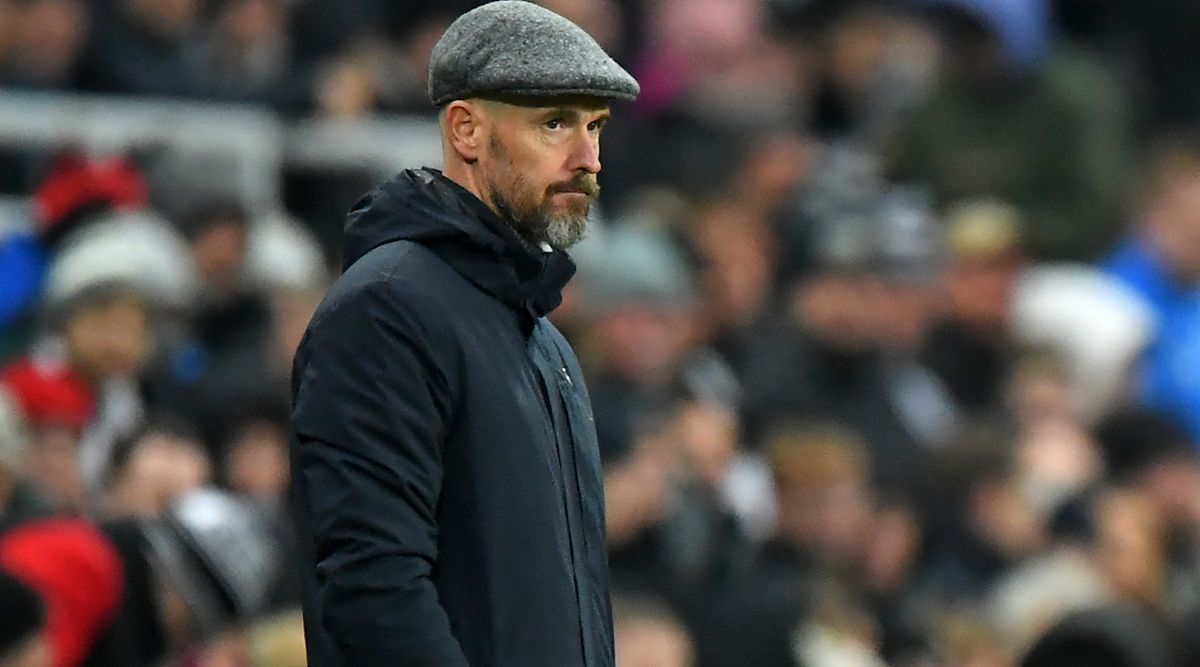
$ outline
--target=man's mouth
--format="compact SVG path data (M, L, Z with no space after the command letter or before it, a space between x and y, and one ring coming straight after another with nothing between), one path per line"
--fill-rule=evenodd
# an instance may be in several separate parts
M562 194L581 195L590 198L597 198L600 189L598 185L573 183L565 186L556 187L551 190L551 194Z

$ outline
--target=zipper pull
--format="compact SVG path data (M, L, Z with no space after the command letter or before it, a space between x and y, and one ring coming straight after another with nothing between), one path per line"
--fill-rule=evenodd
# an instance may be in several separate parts
M566 368L562 367L560 371L567 382L569 386L573 386L573 382Z

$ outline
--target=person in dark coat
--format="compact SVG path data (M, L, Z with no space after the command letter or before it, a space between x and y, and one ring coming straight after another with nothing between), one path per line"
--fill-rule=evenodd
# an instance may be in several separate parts
M0 569L0 664L22 667L49 667L52 663L47 633L47 624L45 602L35 589L17 577Z
M351 211L345 227L344 271L314 315L297 353L293 372L292 463L305 585L303 608L311 667L391 665L410 667L613 667L614 657L601 468L587 390L575 354L545 315L561 302L560 291L575 269L565 249L581 237L598 186L599 136L611 100L635 98L638 84L574 24L532 3L504 1L485 5L456 19L436 46L431 57L430 96L440 112L445 170L407 170L368 194Z

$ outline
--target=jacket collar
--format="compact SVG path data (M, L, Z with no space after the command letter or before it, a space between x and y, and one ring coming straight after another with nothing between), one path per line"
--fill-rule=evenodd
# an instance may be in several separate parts
M562 290L575 272L576 266L566 252L533 248L523 241L508 222L503 220L476 196L434 168L403 171L365 197L351 211L345 226L346 260L347 267L373 247L395 240L410 240L426 246L454 268L458 273L488 294L522 314L526 333L530 332L534 323L560 305Z

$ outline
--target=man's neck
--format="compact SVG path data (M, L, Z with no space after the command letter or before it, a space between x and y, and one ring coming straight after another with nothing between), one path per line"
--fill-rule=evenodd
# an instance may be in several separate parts
M510 227L526 250L535 255L545 253L550 251L544 244L529 238L523 234L517 226L512 224L510 217L495 204L490 197L484 196L484 189L474 170L464 163L446 160L446 165L442 173L446 177L471 193L488 207L502 221Z
M481 181L476 177L476 172L464 163L457 161L444 160L445 164L443 175L474 195L496 214L503 219L504 217L489 197L485 196Z

